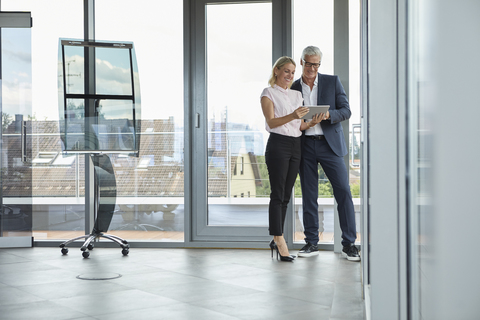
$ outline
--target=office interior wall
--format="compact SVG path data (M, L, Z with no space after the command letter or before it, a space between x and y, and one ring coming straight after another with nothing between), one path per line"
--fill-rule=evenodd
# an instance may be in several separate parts
M404 230L400 230L399 217L401 217L402 191L400 187L404 181L400 173L405 167L404 161L405 151L400 148L406 137L401 137L402 124L399 120L399 115L404 111L404 107L399 100L399 91L402 85L399 78L401 65L398 57L399 47L397 36L398 28L398 14L397 1L373 0L369 4L368 17L368 70L362 70L368 73L368 115L367 136L369 148L368 164L369 186L369 210L363 213L369 215L370 232L369 236L370 244L369 258L370 278L370 296L372 319L400 319L401 284L399 280L401 268L400 234Z
M480 86L478 57L480 21L476 18L480 12L480 3L476 1L420 0L402 0L382 1L370 0L368 4L368 61L368 86L369 200L368 214L370 223L370 283L369 298L371 319L478 319L479 310L480 281L476 275L480 259L475 250L480 219L477 193L480 176L477 165L480 154L477 132L477 123L480 116L476 94ZM417 51L411 51L408 29L415 18L420 33ZM418 63L419 78L411 77L411 63ZM418 142L417 158L410 157L412 141ZM416 99L408 100L415 86L418 90ZM410 10L412 6L421 6L415 17ZM417 224L410 224L412 218L417 220ZM414 246L421 248L414 252ZM413 212L414 207L422 208ZM413 299L421 299L415 304ZM411 178L419 180L412 183Z
M430 238L431 247L428 258L430 266L427 270L428 295L430 299L422 313L424 319L478 319L480 312L480 279L477 275L480 262L480 255L476 253L480 222L480 213L478 199L480 172L478 168L480 153L478 137L478 122L480 111L477 94L480 87L478 55L480 48L480 38L478 34L480 27L480 1L471 1L428 0L423 19L429 34L428 43L425 43L428 94L425 107L431 110L433 138L432 147L432 178L433 210L429 223L431 227L425 236Z

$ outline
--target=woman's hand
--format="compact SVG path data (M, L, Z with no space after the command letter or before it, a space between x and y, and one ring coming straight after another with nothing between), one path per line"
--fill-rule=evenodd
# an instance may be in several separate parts
M299 119L306 115L309 110L307 107L300 107L296 109L293 113L277 118L275 116L274 111L274 107L273 103L270 99L265 96L261 97L261 104L263 113L268 126L272 129L283 125L294 120Z
M308 107L298 107L292 114L294 119L300 119L308 113L309 109Z

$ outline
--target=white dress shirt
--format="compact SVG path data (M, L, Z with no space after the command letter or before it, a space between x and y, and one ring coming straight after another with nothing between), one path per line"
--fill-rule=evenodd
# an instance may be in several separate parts
M261 97L265 96L273 102L274 108L274 114L275 118L282 117L292 113L298 108L302 106L303 99L301 93L295 90L284 89L276 85L272 87L268 87L263 90ZM303 120L299 119L295 119L283 125L270 129L266 121L265 124L266 131L288 136L298 137L302 134L300 130L301 123Z
M314 82L314 85L312 89L310 89L310 86L304 83L302 77L300 80L302 86L302 90L304 101L304 105L307 106L316 106L317 104L318 92L318 73L317 76ZM318 124L312 127L313 128L306 129L305 134L308 135L323 135L323 131L319 122Z

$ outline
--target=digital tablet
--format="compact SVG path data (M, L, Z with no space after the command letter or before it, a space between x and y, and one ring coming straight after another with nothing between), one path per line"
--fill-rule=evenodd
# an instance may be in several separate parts
M304 106L309 108L309 112L302 118L307 120L312 119L315 114L325 113L329 110L330 106L328 105L322 105L318 106Z

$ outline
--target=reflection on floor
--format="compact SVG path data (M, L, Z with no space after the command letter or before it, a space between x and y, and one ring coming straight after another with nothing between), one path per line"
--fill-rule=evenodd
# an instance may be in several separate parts
M2 320L45 319L98 319L102 320L141 319L192 319L196 320L273 319L279 320L294 319L332 319L364 319L364 303L362 299L360 263L349 261L330 251L321 251L317 257L299 258L293 262L280 262L270 257L270 252L265 250L217 249L147 249L131 248L129 256L123 256L117 248L95 248L88 259L82 259L80 252L73 250L68 255L62 256L57 248L0 249L0 307ZM113 278L109 280L84 280L76 278Z

